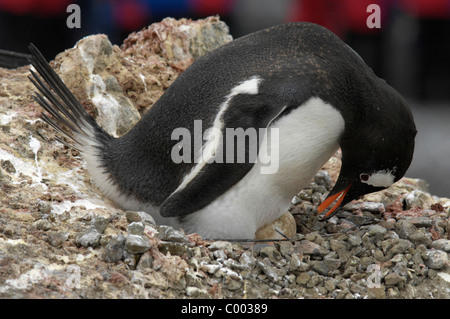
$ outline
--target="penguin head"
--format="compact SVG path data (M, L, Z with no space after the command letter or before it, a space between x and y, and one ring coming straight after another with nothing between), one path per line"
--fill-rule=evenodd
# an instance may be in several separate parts
M366 120L351 121L340 142L342 154L342 166L336 183L325 200L318 208L318 213L321 213L333 203L337 201L324 216L324 220L330 218L336 213L338 208L366 194L379 191L387 188L399 180L404 176L412 161L415 143L416 129L411 111L402 98L390 99L388 112L379 112L380 108L376 106L373 113L368 116Z

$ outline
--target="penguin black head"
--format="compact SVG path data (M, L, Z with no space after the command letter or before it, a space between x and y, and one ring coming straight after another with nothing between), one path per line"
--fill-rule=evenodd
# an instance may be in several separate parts
M346 121L346 127L345 132L340 141L342 156L342 167L337 181L328 196L318 208L319 215L337 199L337 201L324 216L324 220L330 218L336 213L338 208L366 194L379 191L385 189L402 178L405 174L412 160L415 143L416 129L411 111L402 97L392 88L387 85L384 81L380 80L379 84L385 94L377 97L372 95L366 96L362 99L366 110L361 118L356 117ZM384 107L379 107L379 103L385 103Z

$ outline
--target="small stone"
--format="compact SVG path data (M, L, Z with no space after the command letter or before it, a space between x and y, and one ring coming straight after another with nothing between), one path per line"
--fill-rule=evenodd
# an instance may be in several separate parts
M436 249L446 251L444 252L450 253L450 240L446 239L439 239L432 242L431 247Z
M188 247L184 243L167 241L161 241L158 247L161 252L165 254L169 251L171 255L183 256L186 253L189 257L190 252Z
M143 235L144 229L144 224L141 222L133 222L128 225L128 233L135 235Z
M327 188L325 186L321 185L314 185L313 187L313 191L317 193L323 194L327 192Z
M311 270L312 270L324 276L328 276L332 272L338 269L342 262L338 259L326 259L322 261L313 261L312 264Z
M424 216L419 216L421 217L417 217L409 218L408 221L415 225L417 227L430 227L433 225L433 221L431 218Z
M302 263L297 254L293 254L291 258L289 260L289 264L288 268L290 272L296 271L301 265Z
M242 253L242 254L239 259L239 261L243 269L250 270L254 268L256 264L256 259L253 255L253 254L247 251L247 252Z
M50 214L51 210L51 205L49 203L42 201L41 200L38 204L38 208L39 212L45 215Z
M327 291L331 292L335 290L336 286L333 280L329 279L324 282L324 288L328 290Z
M86 230L78 234L76 238L76 243L84 247L94 247L94 248L100 245L101 234L99 233L97 229L91 227Z
M149 240L142 236L130 234L128 234L128 235L125 242L125 247L126 251L132 254L138 254L143 253L149 249L150 249L151 245L149 241Z
M0 161L1 165L0 166L7 172L12 174L16 173L16 170L14 166L11 162L12 161L6 160L2 160Z
M125 238L122 234L118 234L109 240L105 247L105 260L106 262L115 263L119 261L122 257L125 244Z
M99 216L95 216L91 221L91 226L97 230L100 234L103 234L107 227L110 221L110 219Z
M427 247L429 247L432 243L431 233L427 233L420 230L419 230L409 235L408 239L412 242L413 242L415 246L423 244L424 245Z
M156 224L153 217L145 212L139 211L138 212L134 211L127 211L125 214L126 218L129 223L136 222L142 222L145 224L155 226Z
M380 299L384 299L386 298L386 294L384 285L380 285L380 287L371 287L367 289L367 291L370 299L371 298Z
M306 285L310 279L311 277L308 273L304 272L297 276L296 283L303 285Z
M406 281L405 277L401 276L398 274L394 272L392 272L390 273L384 277L385 284L388 285L396 285L399 283L404 282Z
M140 222L142 221L141 217L137 212L133 211L126 211L125 214L126 218L128 222L129 223L136 222Z
M407 220L399 220L396 225L396 230L400 238L407 239L413 234L418 231L416 227L411 221Z
M332 181L328 171L324 170L320 170L314 177L314 181L317 185L321 185L325 187L326 189L330 189L332 185Z
M187 287L186 289L186 293L188 297L202 297L204 298L209 296L208 292L204 289L202 289L195 287Z
M51 231L47 232L47 242L51 244L54 247L58 247L62 246L64 242L68 239L69 235L69 233L64 231Z
M272 266L269 259L265 257L262 261L256 260L256 264L271 281L275 283L279 282L284 276L286 274L286 270L277 268Z
M444 268L448 262L448 254L442 250L438 250L432 249L433 250L428 250L426 251L426 255L427 259L425 261L425 265L430 268L435 270L439 270Z
M377 237L379 239L383 239L383 238L387 231L386 228L383 227L379 225L370 225L368 229L369 235Z
M227 241L213 241L208 247L208 248L210 251L221 250L229 252L231 252L233 248L231 247L233 247L231 243Z
M348 242L352 247L361 246L362 242L361 236L355 235L349 235L348 240Z
M347 278L356 273L357 273L356 267L351 266L346 268L345 269L342 275L345 278Z
M45 231L50 230L53 226L51 222L46 219L40 219L34 223L34 225L37 229Z
M312 232L305 235L305 239L315 243L319 245L320 245L324 242L324 238L318 233L320 232L314 231L316 232Z
M405 251L413 246L411 242L409 240L401 239L389 239L382 242L383 251L385 251L386 258L389 259L396 255L397 254L401 254L405 252ZM383 247L383 244L387 242L389 242L389 244L385 247Z
M432 196L422 191L418 190L413 190L412 192L408 193L404 200L406 205L406 210L409 210L415 207L418 207L424 209L430 209L431 205L435 203L435 201Z
M162 240L167 241L172 241L176 242L189 243L189 239L188 238L182 231L176 230L172 227L164 225L160 225L158 229L159 231L157 237Z
M294 205L300 204L303 200L301 197L296 195L296 197L295 195L291 201L291 204Z
M348 253L347 243L345 241L341 240L332 239L328 242L330 242L330 248L331 250L336 252L340 258L341 257Z
M150 252L151 251L148 251L144 253L139 260L139 261L136 267L137 270L150 269L154 266L153 265L154 258Z
M319 245L308 240L302 240L300 241L295 243L294 245L294 249L298 251L300 253L307 255L318 256L322 256L322 257L328 254L329 252L328 250Z
M286 257L284 258L289 258L293 251L293 243L288 241L282 241L280 242L275 244L278 248L282 256Z
M360 263L361 267L365 270L366 269L371 265L376 264L376 259L372 256L365 256L360 259Z
M310 279L306 285L310 288L317 288L317 287L321 280L320 276L316 274L313 274Z
M280 252L273 246L266 246L268 247L263 247L260 251L260 256L264 258L267 257L268 257L271 262L274 263L275 263L283 258Z
M378 213L383 212L385 211L385 207L383 203L375 202L370 202L364 201L366 202L358 202L346 204L344 208L349 211L357 211L355 210L362 211L366 211L374 213Z

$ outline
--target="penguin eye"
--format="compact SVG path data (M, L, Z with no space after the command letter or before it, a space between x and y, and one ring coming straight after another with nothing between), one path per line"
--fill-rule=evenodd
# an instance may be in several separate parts
M367 182L369 180L370 176L370 175L366 173L362 173L361 175L360 173L360 180L363 182Z

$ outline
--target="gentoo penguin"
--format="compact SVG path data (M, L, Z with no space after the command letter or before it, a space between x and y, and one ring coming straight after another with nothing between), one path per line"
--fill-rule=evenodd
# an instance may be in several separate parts
M104 131L84 109L34 46L30 45L30 61L35 70L30 78L39 92L33 97L50 115L43 113L42 118L57 130L71 138L71 145L80 150L92 179L102 192L124 209L144 211L152 215L158 223L180 227L188 233L196 232L205 238L240 239L254 238L257 229L272 222L287 211L293 197L308 184L319 169L340 147L342 151L342 167L336 184L318 210L322 211L338 200L325 217L331 216L338 207L362 195L386 188L403 177L412 160L416 130L412 114L404 100L396 91L374 73L352 49L326 28L310 23L290 23L276 26L236 39L199 58L179 76L137 124L124 136L116 139ZM232 144L239 132L248 133L240 143ZM191 133L191 140L181 139L182 133ZM259 157L250 156L255 148Z

